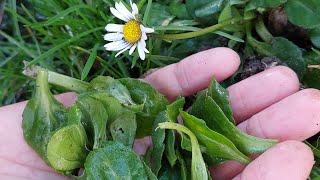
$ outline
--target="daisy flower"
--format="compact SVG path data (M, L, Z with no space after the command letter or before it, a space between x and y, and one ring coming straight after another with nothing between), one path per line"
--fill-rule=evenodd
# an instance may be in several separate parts
M115 3L115 8L111 7L110 10L113 15L121 20L125 21L125 25L119 24L109 24L104 28L110 33L104 34L104 39L111 42L104 45L105 49L111 51L120 51L116 55L116 57L127 50L129 50L129 56L133 53L136 48L138 49L138 54L143 61L145 58L145 53L150 53L146 48L147 33L153 33L154 29L146 27L139 21L136 16L138 15L138 9L137 5L130 0L132 12L129 11L122 2Z

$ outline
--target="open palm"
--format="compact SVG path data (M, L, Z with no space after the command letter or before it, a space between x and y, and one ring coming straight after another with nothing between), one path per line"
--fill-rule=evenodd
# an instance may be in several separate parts
M307 178L314 162L313 154L307 146L300 142L319 132L320 128L320 91L313 89L306 89L299 92L299 81L295 73L287 67L280 66L272 68L242 81L229 87L231 105L239 128L250 135L264 138L277 139L281 142L258 157L250 164L246 167L234 161L228 161L219 166L210 169L214 179L244 179L255 180L266 179L275 180L279 179L302 180ZM170 65L155 72L143 79L163 94L170 100L174 100L179 95L188 96L206 88L213 76L219 81L226 79L236 71L240 63L238 55L231 50L224 48L215 48L191 56L176 64ZM30 148L24 140L21 126L23 110L27 102L20 103L0 108L0 179L18 180L22 179L43 180L58 180L66 178L56 173L42 161L38 155ZM56 97L67 106L73 104L76 98L75 93L66 93ZM148 143L141 142L135 144L135 150L142 153Z

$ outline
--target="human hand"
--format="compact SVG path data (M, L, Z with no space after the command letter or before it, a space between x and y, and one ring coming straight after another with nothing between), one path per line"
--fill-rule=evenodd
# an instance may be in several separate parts
M238 176L234 179L307 179L314 162L311 149L299 141L306 139L319 132L320 118L318 114L320 107L320 94L319 90L308 89L299 92L299 80L293 71L286 67L274 67L231 86L228 90L230 94L230 101L238 127L249 134L259 137L277 139L283 141L261 155L245 168L232 160L212 169L213 179L229 179ZM188 96L206 88L213 75L219 81L226 79L236 71L240 63L238 55L234 52L225 48L216 48L193 55L176 64L170 65L155 72L148 76L143 80L149 83L170 100L174 100L179 95ZM58 180L65 179L44 163L36 153L30 148L24 140L21 126L22 114L26 102L20 103L0 108L0 179L34 179ZM68 93L57 97L67 106L72 105L76 98L76 94ZM139 151L144 149L143 145L135 149Z

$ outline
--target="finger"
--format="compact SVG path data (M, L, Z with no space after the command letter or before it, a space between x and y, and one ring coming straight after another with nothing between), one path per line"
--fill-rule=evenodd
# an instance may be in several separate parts
M251 118L238 125L239 128L245 132L251 135L258 137L273 139L277 139L281 141L290 140L297 140L302 141L314 135L320 131L320 91L315 89L305 89L294 94L273 105L251 117Z
M236 161L231 160L223 162L221 165L214 167L209 167L209 170L213 179L218 180L232 179L233 178L239 174L245 169L246 165L240 163ZM253 160L257 158L259 156L257 155L251 155L248 157Z
M178 63L174 64L168 66L158 70L146 77L144 80L150 84L155 88L161 93L165 95L169 100L174 100L177 96L181 95L186 96L193 94L207 87L210 81L214 76L219 82L227 78L233 74L237 70L240 63L240 59L238 55L232 50L227 48L215 48L209 50L198 53L188 57Z
M70 92L69 93L65 93L61 94L55 96L55 99L56 97L58 101L59 100L65 107L69 107L74 104L76 100L78 95L76 93Z
M140 139L137 139L135 140L133 148L136 153L140 155L142 155L146 154L147 149L151 146L152 142L152 140L150 136L145 137Z
M35 169L24 165L20 165L19 163L9 161L4 159L0 157L0 179L5 180L25 180L29 179L36 180L44 180L42 179L51 180L67 180L67 178L53 171L48 171L39 169ZM25 156L24 153L23 156Z
M294 94L273 105L251 117L251 118L238 125L241 130L251 135L258 137L272 139L277 139L281 141L292 140L297 140L302 141L312 136L320 131L320 117L318 112L320 111L320 94L319 90L313 89L305 89ZM243 170L245 166L234 161L230 161L223 163L223 166L219 166L212 169L212 171L218 178L215 179L226 179L226 177L232 177ZM230 168L224 168L226 167L232 167Z
M245 168L243 172L234 178L234 180L248 179L271 180L281 180L285 179L296 180L300 180L307 179L314 163L314 159L313 154L309 147L302 143L297 141L288 141L281 143L272 148L268 150L256 159Z
M299 81L296 74L290 68L282 66L277 66L250 77L231 86L228 89L230 97L230 101L234 116L238 124L239 123L264 109L273 104L294 93L298 91L300 87Z
M209 170L211 174L212 179L217 180L228 180L233 178L239 174L244 170L246 166L245 165L240 163L236 161L233 161L229 160L231 161L226 161L221 164L221 165L214 167L210 167Z
M36 152L25 142L23 135L23 131L21 125L23 109L25 108L27 102L23 102L11 105L2 107L0 109L1 124L0 129L0 140L1 144L5 144L5 146L0 146L0 157L3 161L0 163L0 167L3 168L6 166L2 162L10 162L17 165L26 167L28 169L32 169L36 172L40 171L44 171L53 172L54 170L46 165L40 158ZM68 106L69 106L75 101L76 97L75 93L66 93L55 97Z

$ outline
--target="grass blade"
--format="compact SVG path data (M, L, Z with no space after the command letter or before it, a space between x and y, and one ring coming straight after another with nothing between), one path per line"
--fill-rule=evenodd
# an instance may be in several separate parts
M91 69L93 64L95 60L97 55L97 51L100 44L98 42L93 48L93 49L86 63L81 75L81 80L84 80L87 76L89 74L90 70Z
M12 14L12 19L13 23L14 31L15 36L17 36L19 40L19 41L23 41L20 30L16 14L17 14L16 0L11 0L13 1L8 1L10 2L9 4L14 12L16 13Z
M63 11L58 13L57 15L52 17L48 19L48 21L41 23L32 24L31 27L32 28L47 26L63 18L72 12L82 8L88 8L88 6L83 4L81 5L77 5L69 8Z
M152 5L152 0L148 0L147 6L145 12L143 19L143 24L147 24L149 17L150 10Z
M67 40L53 48L37 57L28 64L28 66L33 65L43 59L49 56L53 53L67 45L78 40L83 37L87 35L96 31L98 31L104 29L104 27L98 27L84 32Z
M4 32L0 30L0 35L1 35L7 39L10 43L14 44L20 48L22 50L28 55L33 58L37 57L36 56L34 53L27 48L25 46L23 43L19 42L12 37L7 34Z
M1 24L4 12L4 10L5 0L0 0L0 24Z
M239 42L243 43L244 41L244 40L237 37L231 35L227 33L220 31L215 31L214 33L227 38L233 40L237 42Z

